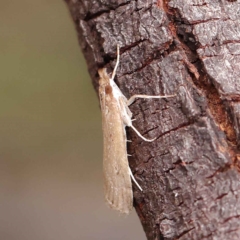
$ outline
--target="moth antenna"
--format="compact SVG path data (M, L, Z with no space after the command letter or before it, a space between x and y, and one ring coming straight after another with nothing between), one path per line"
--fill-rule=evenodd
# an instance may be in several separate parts
M131 157L133 155L128 154L126 155Z
M144 141L151 142L155 140L157 138L149 139L148 139L144 137L139 133L141 132L137 132L139 131L132 125L130 127L136 132L138 136L142 138Z
M157 99L166 98L174 97L177 95L175 94L173 95L156 96L142 95L134 95L129 98L127 102L127 104L128 106L132 104L136 99L136 98L140 98L153 99L153 98Z
M126 140L126 142L133 142L130 140Z
M141 187L138 183L134 177L130 168L129 166L129 169L130 175L132 179L137 186L140 190L141 191L143 191Z
M115 66L111 77L111 80L114 80L116 73L117 68L119 64L120 59L120 55L119 46L117 43L117 57Z

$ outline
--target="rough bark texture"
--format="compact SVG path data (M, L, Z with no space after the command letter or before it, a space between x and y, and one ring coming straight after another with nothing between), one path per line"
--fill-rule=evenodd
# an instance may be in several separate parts
M157 136L157 140L151 143L142 141L130 128L127 135L132 141L128 147L130 165L136 179L143 188L142 193L134 185L134 204L148 239L240 239L240 177L239 173L240 109L240 2L223 0L117 0L66 0L77 29L80 44L87 61L94 85L97 91L98 81L97 69L107 67L111 73L116 57L116 44L120 43L121 51L120 67L117 72L116 82L126 97L138 94L162 95L177 93L175 98L159 100L137 100L131 107L135 120L134 125L147 137L152 138Z

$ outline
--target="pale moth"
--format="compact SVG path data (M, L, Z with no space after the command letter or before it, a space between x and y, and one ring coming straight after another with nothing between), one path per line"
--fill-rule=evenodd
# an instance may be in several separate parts
M127 143L125 126L127 126L132 128L143 140L151 142L156 139L147 139L140 134L132 124L132 114L128 106L134 102L136 98L162 98L173 97L174 95L161 96L133 95L128 101L114 81L114 79L119 62L119 46L117 46L117 60L111 78L107 73L106 68L100 69L98 72L100 77L99 84L99 93L102 116L103 142L103 165L104 177L105 199L110 207L122 213L128 214L131 210L133 206L133 197L131 177L142 192L142 189L136 181L129 167L126 142Z

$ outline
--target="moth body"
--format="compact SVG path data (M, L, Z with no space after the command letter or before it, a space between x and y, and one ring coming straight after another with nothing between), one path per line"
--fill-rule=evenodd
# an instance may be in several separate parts
M100 81L99 93L102 115L103 141L103 163L104 181L105 199L110 207L123 213L127 214L131 211L133 198L131 179L127 157L125 124L123 120L123 116L125 113L121 109L121 101L126 101L126 98L121 93L117 86L110 78L107 74L106 69L99 69ZM125 120L130 116L124 116Z
M136 95L132 96L128 101L114 81L116 71L119 61L119 46L117 49L117 61L111 77L108 74L105 68L98 71L100 77L99 84L99 95L102 114L103 144L103 165L104 179L105 199L110 207L122 213L128 214L131 210L133 206L133 197L131 177L141 191L141 188L135 179L129 167L128 163L126 130L125 129L126 126L131 127L143 140L151 142L156 139L148 139L142 136L132 124L132 114L128 106L134 102L136 98L161 98L172 97L175 95L163 96L158 96Z

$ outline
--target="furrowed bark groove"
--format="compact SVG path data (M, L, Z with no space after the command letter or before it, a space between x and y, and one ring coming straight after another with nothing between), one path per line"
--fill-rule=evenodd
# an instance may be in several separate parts
M167 95L176 93L176 97L170 99L152 100L140 99L130 106L136 120L133 125L148 138L158 138L152 143L142 141L132 130L128 130L128 138L133 141L128 144L129 162L135 177L143 189L142 193L134 184L134 204L139 217L148 239L240 239L240 174L240 154L239 150L240 140L240 1L214 0L113 0L65 0L69 8L76 27L80 44L86 59L95 89L97 90L99 77L97 73L98 68L107 67L110 73L114 67L116 56L116 45L119 44L121 48L120 64L115 81L127 98L135 94Z

